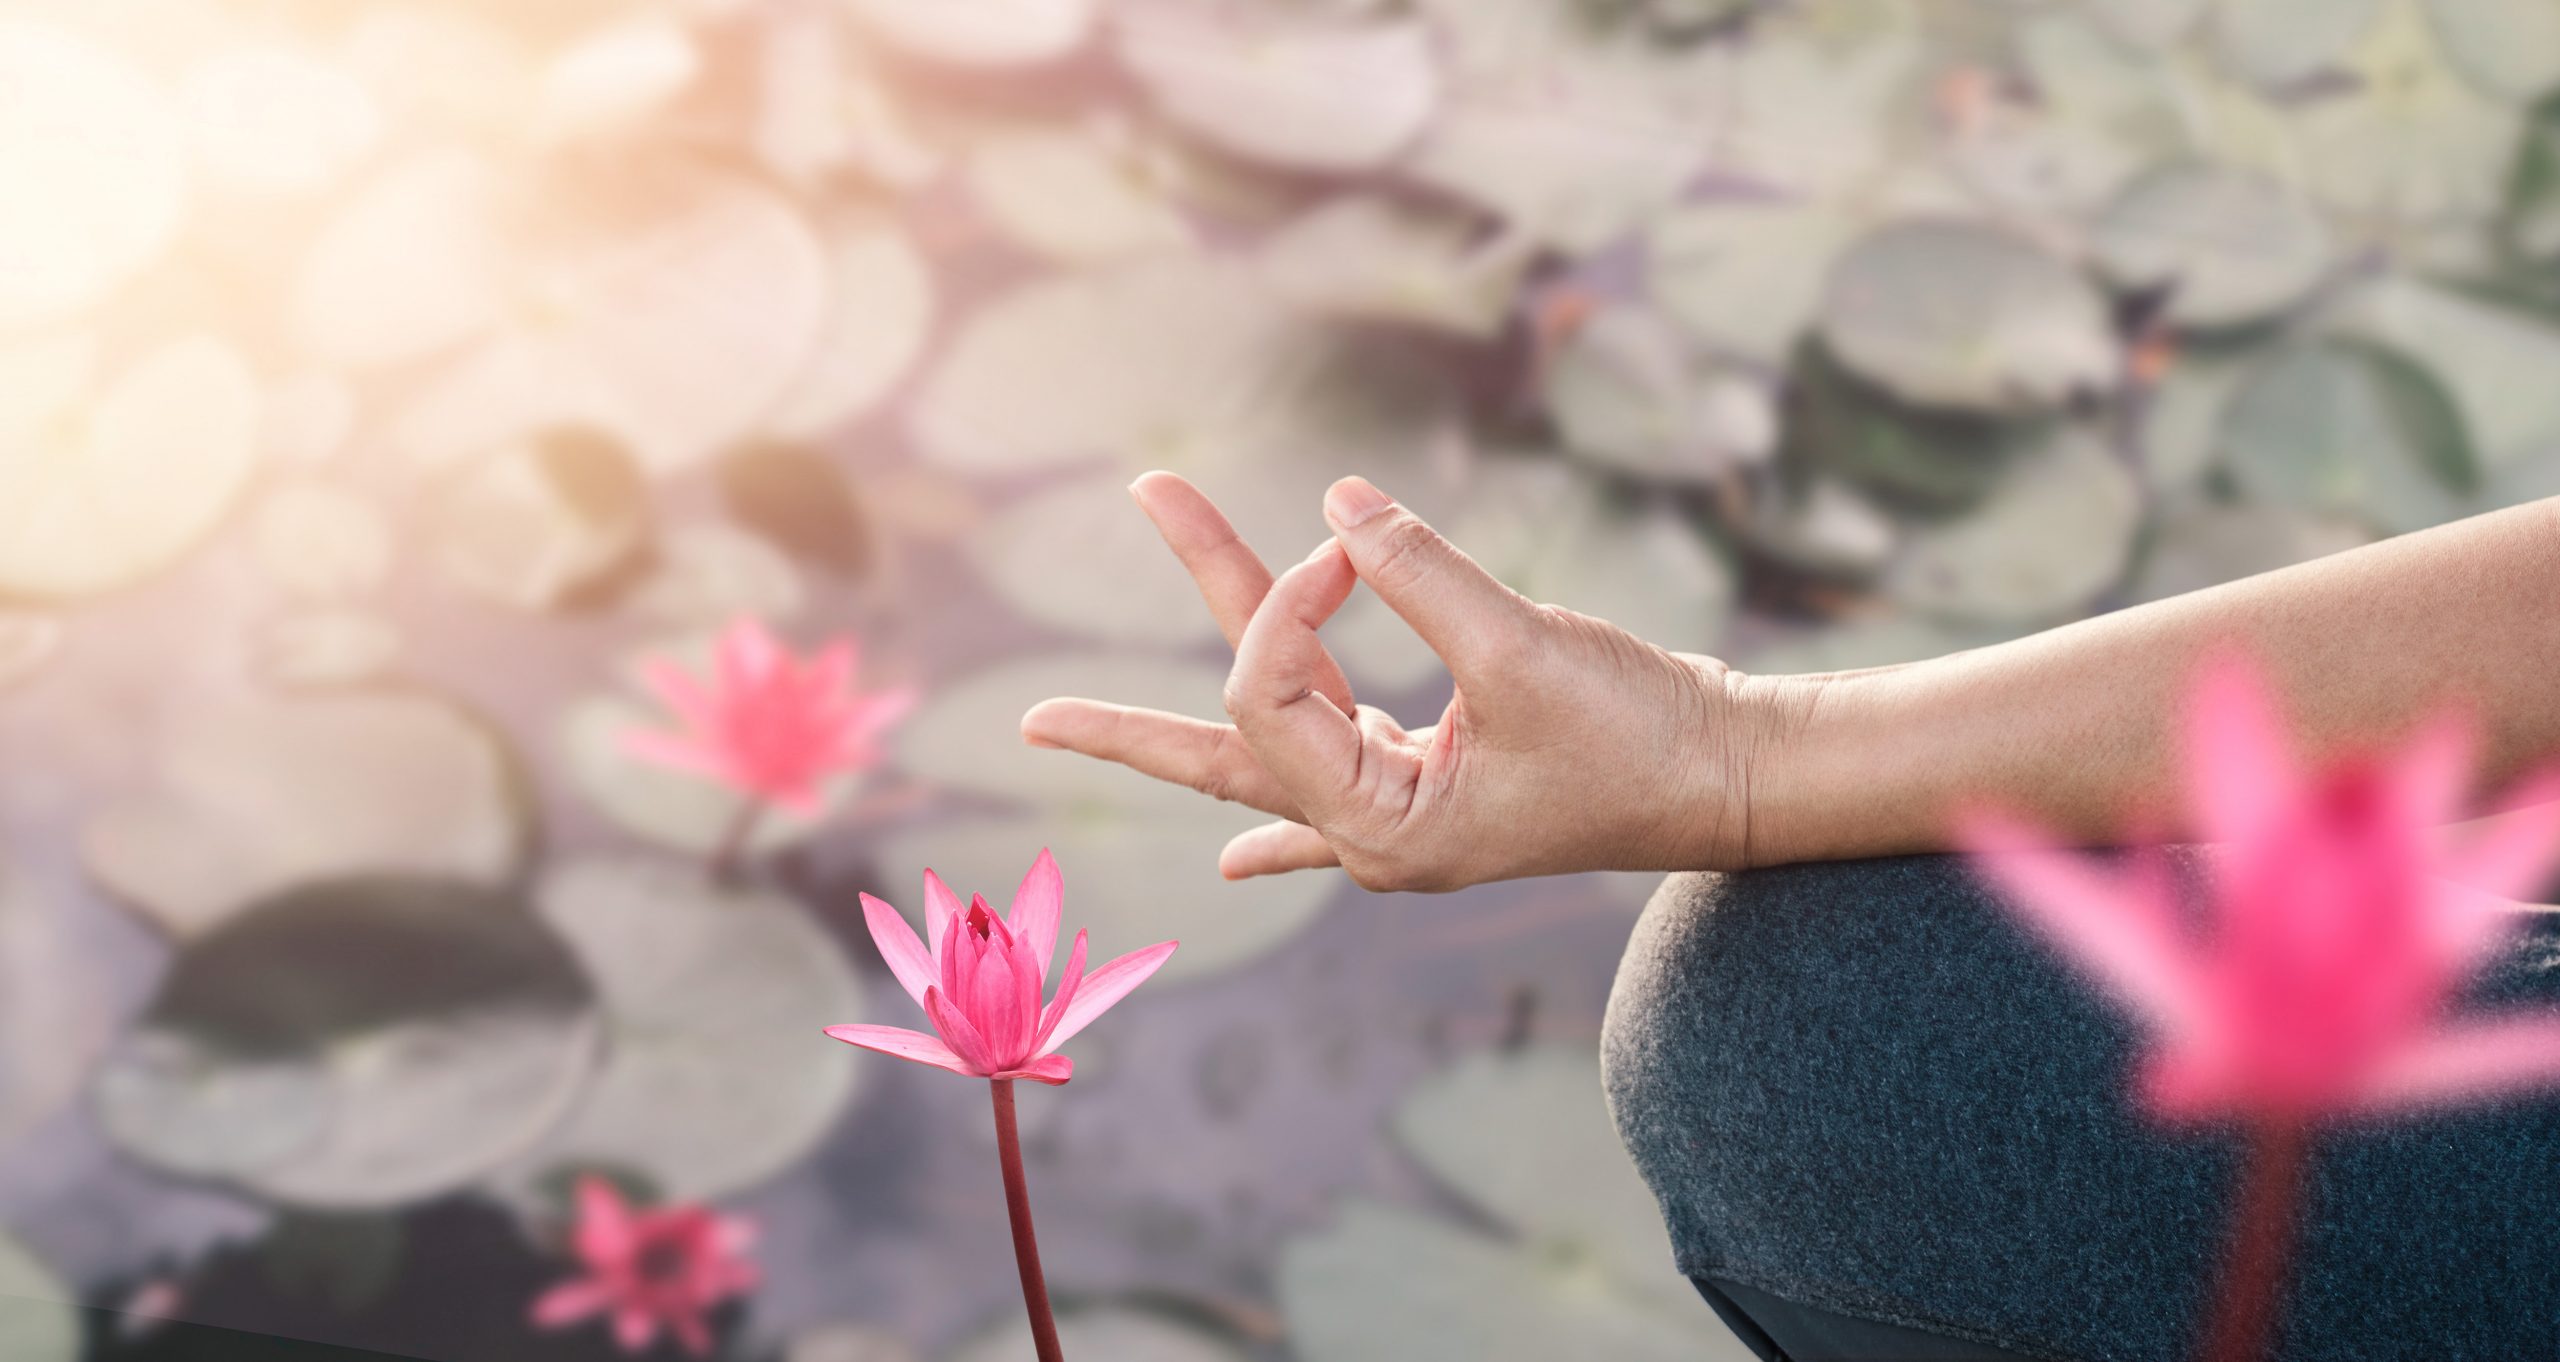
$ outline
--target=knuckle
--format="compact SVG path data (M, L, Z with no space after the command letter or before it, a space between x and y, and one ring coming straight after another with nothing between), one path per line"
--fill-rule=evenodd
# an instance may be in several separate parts
M1409 583L1426 575L1440 540L1438 534L1419 519L1407 513L1399 515L1380 540L1372 570L1374 577L1392 586Z
M1243 683L1239 677L1231 674L1222 688L1222 702L1224 710L1231 720L1241 720L1246 709Z

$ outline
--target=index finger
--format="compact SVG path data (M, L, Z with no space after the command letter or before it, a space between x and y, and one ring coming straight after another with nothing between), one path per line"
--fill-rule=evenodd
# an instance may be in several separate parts
M1274 576L1214 503L1187 480L1167 471L1152 471L1133 482L1128 490L1190 573L1230 647L1240 647L1247 627L1274 583ZM1355 710L1351 687L1337 665L1328 656L1320 666L1313 686L1347 715Z

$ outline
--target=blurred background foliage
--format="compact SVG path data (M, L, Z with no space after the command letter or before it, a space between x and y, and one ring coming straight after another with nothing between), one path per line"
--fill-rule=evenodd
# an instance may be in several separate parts
M1600 1108L1593 1044L1640 876L1493 887L1442 901L1375 901L1328 874L1223 885L1214 856L1250 815L1017 742L1029 703L1071 693L1214 714L1223 665L1214 626L1121 488L1155 466L1201 482L1275 560L1317 541L1319 490L1356 470L1417 507L1518 588L1758 671L1858 667L1929 656L2249 574L2560 489L2560 0L0 0L0 1298L0 1354L30 1362L184 1355L164 1316L443 1358L609 1356L604 1336L533 1336L524 1307L558 1275L563 1178L603 1170L652 1197L721 1200L762 1223L768 1288L722 1323L728 1356L842 1362L1024 1357L979 1094L827 1045L817 1028L904 1008L854 931L856 888L912 906L923 866L999 898L1046 844L1104 953L1182 936L1166 978L1080 1042L1076 1084L1029 1098L1037 1195L1073 1354L1136 1361L1738 1357L1679 1279ZM733 811L719 790L632 762L619 740L645 716L631 670L743 612L803 639L859 633L867 677L926 688L890 767L760 831L757 875L718 889L695 869ZM1447 689L1435 661L1364 594L1326 632L1369 699L1426 714Z

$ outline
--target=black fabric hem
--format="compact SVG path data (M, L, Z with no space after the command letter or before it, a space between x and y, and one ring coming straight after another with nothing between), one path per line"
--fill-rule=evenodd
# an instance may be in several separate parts
M2064 1350L2051 1343L1936 1317L1920 1311L1882 1303L1861 1294L1762 1271L1748 1265L1710 1260L1682 1259L1675 1266L1694 1283L1715 1279L1727 1280L1801 1305L1869 1322L1934 1333L1978 1345L2015 1352L2038 1362L2100 1362L2094 1358Z

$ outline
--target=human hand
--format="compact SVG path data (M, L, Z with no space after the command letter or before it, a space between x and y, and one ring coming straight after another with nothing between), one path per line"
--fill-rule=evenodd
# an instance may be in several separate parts
M1281 820L1235 837L1219 861L1229 879L1339 864L1370 890L1438 892L1498 879L1579 871L1727 868L1749 863L1749 771L1772 730L1742 677L1709 657L1672 654L1599 620L1528 601L1499 582L1418 518L1357 477L1335 484L1323 508L1335 536L1276 580L1214 504L1177 475L1148 473L1131 491L1193 577L1238 656L1225 692L1231 725L1083 699L1047 700L1024 716L1026 740L1122 763L1143 773L1274 814ZM1436 726L1408 731L1379 709L1356 705L1348 681L1316 633L1360 580L1366 582L1448 664L1458 691Z

